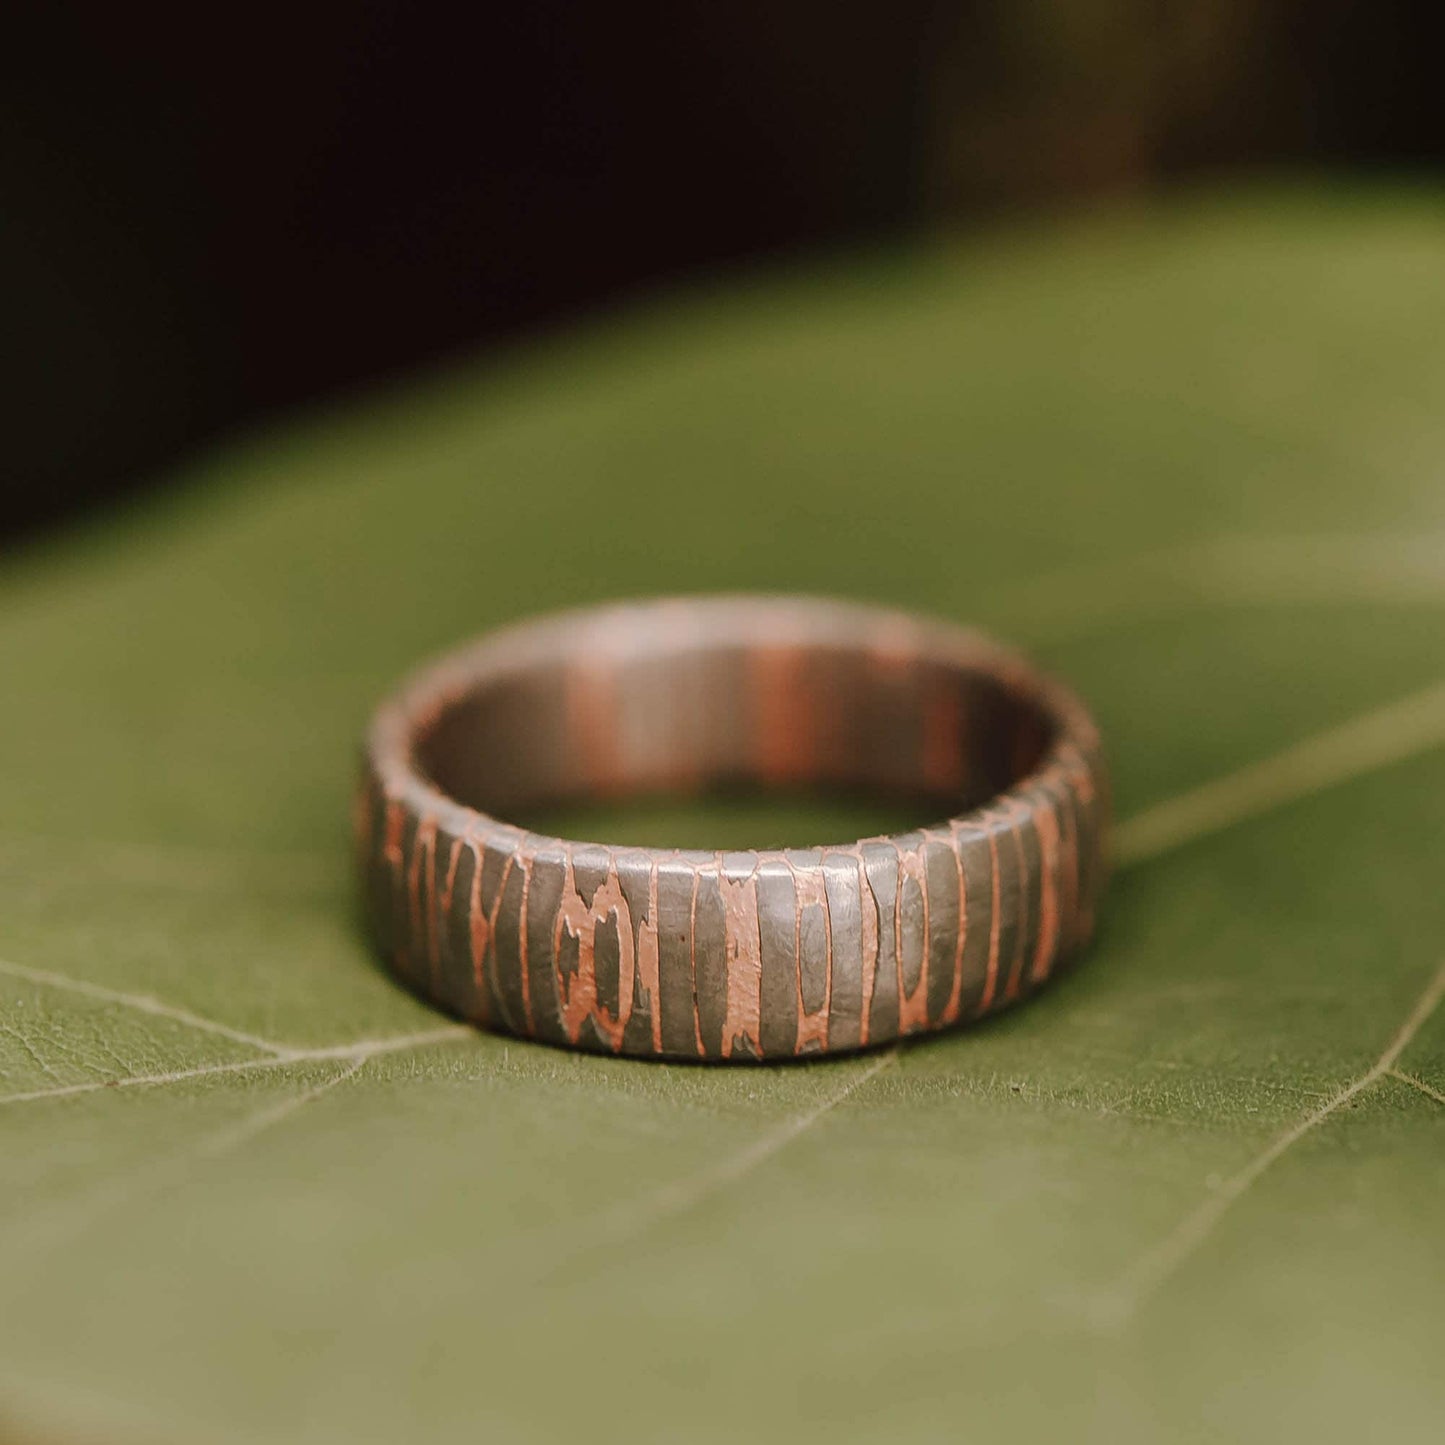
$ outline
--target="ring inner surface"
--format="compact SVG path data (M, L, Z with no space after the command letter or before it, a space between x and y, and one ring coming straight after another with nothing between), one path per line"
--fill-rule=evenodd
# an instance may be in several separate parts
M919 824L963 813L999 794L1034 771L1055 737L1055 723L1038 701L1011 689L986 669L930 657L897 658L860 646L810 643L791 647L723 644L612 655L551 657L480 676L473 687L448 705L414 739L415 764L447 796L497 818L531 827L550 809L647 797L821 793L891 799L907 805Z

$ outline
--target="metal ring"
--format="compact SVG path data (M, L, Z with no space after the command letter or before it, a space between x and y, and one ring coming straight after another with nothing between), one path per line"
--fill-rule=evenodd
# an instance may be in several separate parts
M1089 936L1107 869L1109 795L1096 726L1074 695L992 640L949 624L853 603L785 597L723 597L623 604L545 618L496 632L425 669L379 710L369 734L356 812L359 858L372 930L384 956L406 985L451 1013L494 1029L569 1047L662 1058L757 1061L856 1050L985 1015L1034 991ZM907 833L815 848L723 853L619 847L562 840L499 820L551 802L739 785L773 788L874 788L915 800L944 821Z

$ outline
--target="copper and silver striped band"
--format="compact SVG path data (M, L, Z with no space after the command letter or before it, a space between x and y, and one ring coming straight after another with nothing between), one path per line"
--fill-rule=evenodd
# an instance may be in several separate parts
M488 636L423 670L377 713L369 734L355 823L371 928L384 956L405 984L454 1015L514 1034L576 1048L673 1059L755 1060L854 1050L983 1016L1034 991L1088 938L1107 869L1109 797L1096 727L1078 699L1006 648L950 624L853 603L785 597L721 597L620 604L519 624ZM567 841L500 820L562 802L729 788L877 790L909 801L938 823L901 834L815 848L738 852L664 850Z

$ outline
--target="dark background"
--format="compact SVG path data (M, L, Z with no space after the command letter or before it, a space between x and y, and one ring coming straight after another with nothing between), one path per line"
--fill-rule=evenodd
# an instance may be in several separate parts
M1084 0L897 1L861 7L819 0L597 6L568 0L444 9L396 0L231 7L116 6L56 0L9 24L0 57L0 299L5 331L2 541L12 541L140 485L159 468L234 426L483 344L500 345L655 283L776 255L1164 187L1239 168L1434 169L1445 157L1445 114L1427 6L1405 0L1194 0L1190 4Z

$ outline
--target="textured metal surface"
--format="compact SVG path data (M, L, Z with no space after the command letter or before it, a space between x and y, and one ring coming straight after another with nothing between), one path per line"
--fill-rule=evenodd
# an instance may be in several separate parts
M500 631L426 669L378 713L370 732L355 824L371 925L383 955L406 984L459 1017L546 1042L610 1052L691 1059L759 1060L856 1049L981 1016L1031 993L1088 937L1106 870L1109 801L1096 730L1081 703L1012 653L965 629L872 607L811 599L739 597L638 603L562 615ZM729 786L873 788L927 801L945 821L908 833L812 849L719 853L608 847L535 834L498 816L560 800Z

